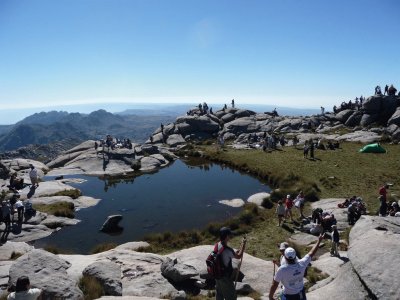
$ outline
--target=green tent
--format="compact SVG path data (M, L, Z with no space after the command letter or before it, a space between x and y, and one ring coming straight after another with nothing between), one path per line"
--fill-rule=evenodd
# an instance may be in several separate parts
M386 150L378 143L375 143L364 146L361 150L360 148L359 152L364 153L386 153Z

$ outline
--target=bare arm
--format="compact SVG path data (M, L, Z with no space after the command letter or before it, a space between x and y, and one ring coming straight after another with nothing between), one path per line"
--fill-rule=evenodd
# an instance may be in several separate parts
M269 300L273 300L274 299L273 297L276 290L279 284L280 283L274 280L273 281L270 289L269 296Z
M318 241L317 242L313 247L308 254L309 255L312 257L315 255L319 247L320 243L324 238L324 234L322 234L318 237Z

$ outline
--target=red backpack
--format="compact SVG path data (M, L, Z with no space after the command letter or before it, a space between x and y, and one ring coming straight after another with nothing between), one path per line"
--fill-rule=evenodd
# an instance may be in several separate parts
M224 268L225 270L222 260L222 253L225 249L225 247L219 242L215 244L214 249L209 255L206 260L207 270L207 271L211 278L218 279L222 278L224 274Z

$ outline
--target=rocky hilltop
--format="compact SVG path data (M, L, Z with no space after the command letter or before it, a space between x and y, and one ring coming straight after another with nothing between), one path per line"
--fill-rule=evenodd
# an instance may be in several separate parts
M192 109L186 116L178 117L175 122L164 126L163 131L159 127L153 134L152 143L165 143L171 146L179 145L191 140L202 140L221 136L226 140L233 140L233 144L245 144L248 140L250 135L261 137L266 132L284 134L288 136L297 136L301 143L310 138L343 141L353 141L366 143L380 141L383 137L397 143L400 139L400 96L389 96L377 95L367 98L361 107L339 110L335 113L326 113L317 115L300 117L274 116L271 112L259 113L245 109L233 108L227 108L210 113L206 113L198 108ZM147 143L152 142L148 139Z

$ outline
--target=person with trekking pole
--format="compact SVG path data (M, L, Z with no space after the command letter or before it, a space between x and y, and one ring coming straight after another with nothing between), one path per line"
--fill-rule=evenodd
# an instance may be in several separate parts
M222 227L220 230L220 241L218 244L218 248L223 247L221 254L222 261L223 267L223 277L216 279L216 300L236 300L237 297L234 280L235 279L237 280L238 276L234 276L237 278L233 278L232 258L239 259L243 258L244 248L244 243L240 249L241 250L234 251L230 246L229 248L228 243L231 238L233 234L229 227ZM237 273L239 275L239 269Z
M283 287L283 291L281 295L281 300L307 300L305 292L303 279L304 273L312 258L316 253L319 247L320 243L324 238L324 234L321 234L318 239L317 243L313 247L308 254L305 255L302 259L298 260L296 257L296 252L293 248L289 247L285 249L284 256L287 264L280 267L279 268L274 276L272 284L270 289L269 296L269 300L274 300L274 294L280 282L282 283Z

